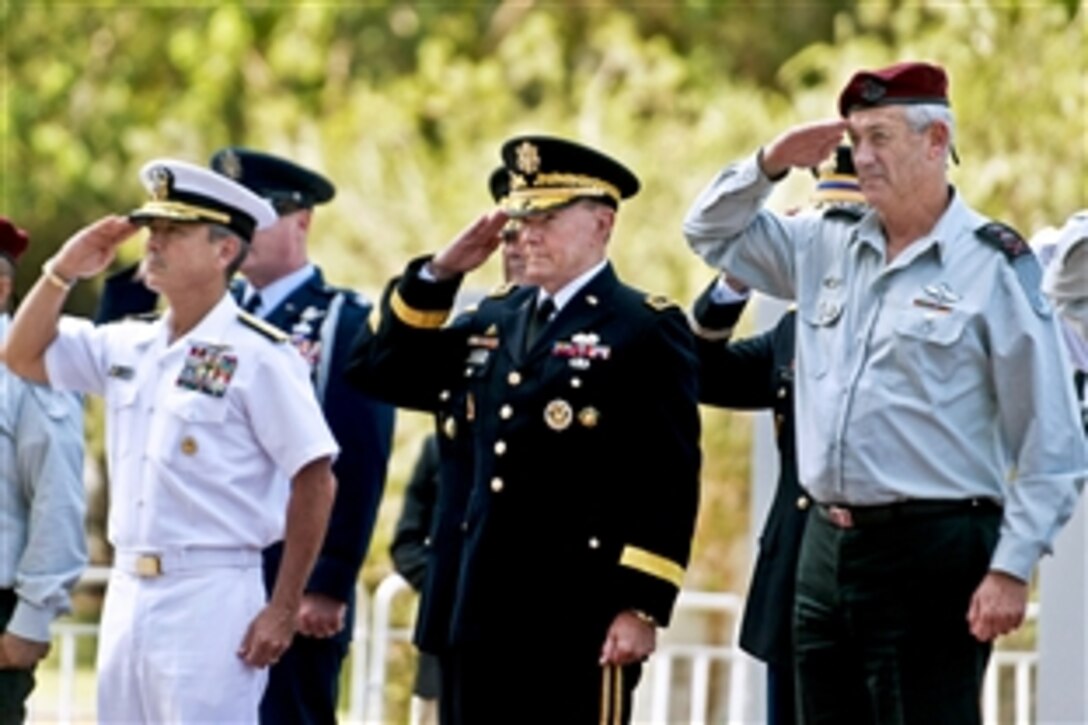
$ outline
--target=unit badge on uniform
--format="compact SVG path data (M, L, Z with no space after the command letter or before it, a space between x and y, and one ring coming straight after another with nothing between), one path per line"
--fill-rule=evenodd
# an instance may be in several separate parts
M579 370L589 369L592 359L607 360L610 356L610 346L599 344L600 337L595 333L583 333L574 334L570 341L558 341L553 344L552 355L559 357L568 358L570 367Z
M320 328L319 322L325 316L327 311L312 305L305 308L300 314L298 319L291 328L289 335L291 343L298 351L311 369L316 367L320 358L322 349L322 342L318 333Z
M223 397L237 367L237 357L229 353L230 347L226 345L194 343L190 348L176 383L178 387L207 394L217 398Z
M556 431L563 431L569 427L573 419L573 410L571 406L567 401L560 399L556 399L549 402L545 408L544 413L544 419L549 428Z
M467 360L467 364L481 367L486 364L490 355L490 351L497 349L500 344L500 340L497 334L497 329L493 330L493 326L482 335L472 335L468 337L467 342L469 349Z
M107 376L121 380L127 381L133 379L135 372L134 368L127 366L114 364L110 366L107 372Z
M913 299L913 305L942 312L950 312L955 304L963 298L951 289L947 283L941 282L934 284L928 284L923 287L924 296Z
M582 409L578 414L578 420L580 424L587 428L593 428L598 425L600 417L600 412L595 408L590 406Z

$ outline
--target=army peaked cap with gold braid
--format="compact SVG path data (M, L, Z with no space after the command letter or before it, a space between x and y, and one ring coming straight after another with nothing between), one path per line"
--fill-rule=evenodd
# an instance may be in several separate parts
M501 150L503 164L509 175L509 191L499 204L510 216L520 217L560 208L581 199L593 199L617 209L621 200L635 195L641 186L637 177L624 165L602 153L572 141L546 136L517 136L505 142Z
M270 204L242 185L209 169L185 162L171 159L159 159L148 162L141 170L140 178L151 197L140 207L128 214L133 223L146 223L154 219L166 219L182 222L219 224L233 231L246 242L251 241L254 231L271 226L276 220L275 212Z

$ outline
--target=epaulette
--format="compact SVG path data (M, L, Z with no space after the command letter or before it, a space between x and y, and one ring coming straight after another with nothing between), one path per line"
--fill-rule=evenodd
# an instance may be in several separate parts
M679 305L666 297L662 295L655 295L651 294L646 296L644 300L645 304L656 311L660 312L667 309L680 307Z
M272 341L279 343L285 342L290 339L286 333L273 325L251 314L244 311L239 311L238 316L239 321Z
M508 295L517 288L517 284L509 282L505 282L493 289L488 293L488 297L493 298L501 298Z
M975 235L980 239L1004 254L1007 260L1011 264L1020 284L1036 313L1043 318L1050 317L1051 308L1041 290L1042 269L1029 245L1015 229L998 222L989 222L975 230Z

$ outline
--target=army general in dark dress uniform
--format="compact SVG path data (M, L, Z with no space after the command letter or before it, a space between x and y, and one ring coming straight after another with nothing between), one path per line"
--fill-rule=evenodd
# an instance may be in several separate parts
M372 339L361 338L348 374L372 393L403 406L439 412L458 400L450 434L468 441L474 459L468 505L457 516L463 544L449 633L454 687L443 692L447 722L593 722L626 720L641 662L654 650L656 626L668 624L689 556L697 506L699 465L696 366L691 332L680 308L621 283L607 259L606 250L620 202L638 191L637 178L617 161L576 143L548 137L518 137L501 148L512 187L501 208L480 218L437 255L415 260L384 294L381 327ZM518 218L527 256L526 286L497 289L472 312L443 327L463 275L481 265L500 244L499 231L510 217Z

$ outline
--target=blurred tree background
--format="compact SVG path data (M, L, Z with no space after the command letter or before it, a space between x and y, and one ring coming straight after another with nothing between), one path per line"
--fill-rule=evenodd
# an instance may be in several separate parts
M523 131L570 136L613 153L641 174L644 191L623 208L611 253L622 276L635 285L688 303L712 274L684 245L679 224L690 202L725 162L752 151L790 124L834 115L838 89L854 70L908 58L932 60L949 68L961 163L951 174L972 206L1030 233L1088 205L1087 7L1076 0L889 0L641 2L637 0L283 2L58 2L9 0L0 5L2 112L0 116L0 209L32 232L33 245L18 279L23 290L37 277L39 264L74 230L104 213L129 210L143 199L136 172L150 157L169 156L201 163L220 145L241 144L285 155L326 172L339 186L339 196L316 216L312 253L334 283L353 285L373 297L410 256L436 249L490 204L485 181L504 138ZM739 590L747 572L749 418L704 410L704 489L700 526L689 587ZM407 473L429 423L423 416L402 414L390 484L364 578L371 584L390 570L387 546ZM804 203L812 180L794 173L771 200L779 209ZM99 282L81 284L70 300L70 312L91 313ZM469 284L488 287L498 281L498 263L489 263ZM91 409L89 429L100 452L98 414ZM122 248L126 261L140 256L139 242Z

